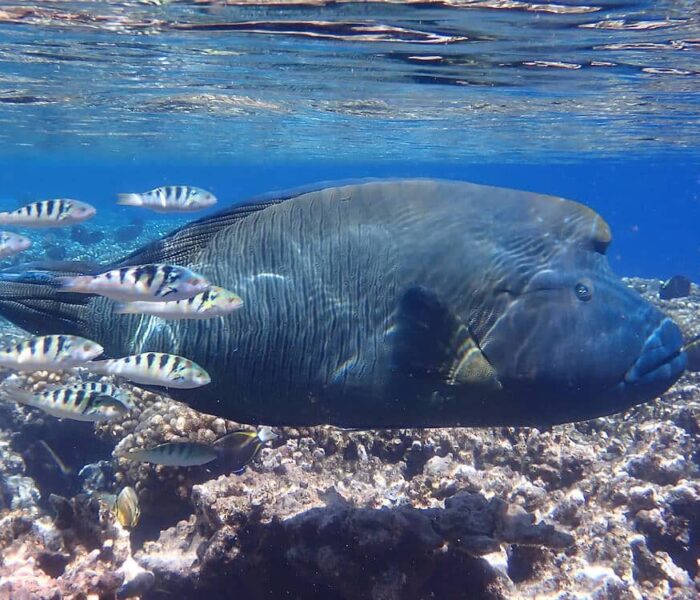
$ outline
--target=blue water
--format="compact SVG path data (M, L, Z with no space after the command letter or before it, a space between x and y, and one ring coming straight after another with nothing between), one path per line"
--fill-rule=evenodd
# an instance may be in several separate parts
M263 192L323 180L392 176L448 177L549 193L579 200L598 210L611 224L615 237L609 258L619 274L665 278L679 272L700 281L700 19L694 2L663 0L527 2L441 2L406 5L352 2L313 6L227 6L221 2L110 2L5 2L0 17L0 199L7 208L38 198L73 197L94 203L100 211L92 226L109 226L137 215L167 227L187 220L113 206L115 194L172 183L197 185L214 191L224 205Z

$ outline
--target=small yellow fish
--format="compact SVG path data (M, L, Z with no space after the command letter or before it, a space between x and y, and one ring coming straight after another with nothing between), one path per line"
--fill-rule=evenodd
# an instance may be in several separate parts
M0 348L0 366L20 370L36 370L57 371L64 370L83 365L103 353L104 349L100 344L82 337L70 335L48 335L33 337L15 344Z
M32 244L30 240L23 236L9 232L4 231L0 231L0 260L17 254L29 248Z
M210 192L196 187L175 185L159 187L144 193L131 193L119 194L117 204L128 206L144 207L160 213L181 212L192 212L212 206L217 203L217 198Z
M162 264L147 264L119 268L96 275L85 275L57 278L61 292L96 294L122 302L143 301L157 302L186 299L205 291L211 284L202 276L184 267Z
M189 359L171 354L152 352L148 352L125 357L91 362L84 366L92 373L107 375L115 375L123 377L134 383L182 389L190 389L209 384L211 379L208 373L201 367Z
M96 213L96 208L86 203L69 199L57 199L55 200L48 200L31 203L10 212L0 212L0 225L9 225L35 228L68 226L85 221L93 217Z
M117 519L122 526L128 528L133 528L138 524L141 513L137 494L132 487L127 486L121 490L116 499L114 507L114 512Z
M217 286L211 286L209 289L188 299L164 302L134 302L118 305L114 310L114 314L143 314L156 316L168 320L205 319L223 316L236 310L243 305L243 300L235 293Z

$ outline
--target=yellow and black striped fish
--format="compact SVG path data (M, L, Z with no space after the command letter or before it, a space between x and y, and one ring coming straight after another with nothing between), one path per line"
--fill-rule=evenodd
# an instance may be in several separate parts
M205 319L223 316L243 306L243 300L235 293L217 286L211 286L209 289L188 299L164 302L132 302L119 305L114 309L114 314L143 314L156 316L168 320Z
M121 302L144 301L159 302L186 299L205 291L211 284L202 276L184 267L164 264L146 264L115 269L96 275L86 275L56 278L62 287L58 291L65 292L84 293L101 295Z
M131 193L119 194L117 204L128 206L144 207L161 213L180 212L192 212L212 206L217 203L217 198L210 192L196 187L176 185L159 187L144 193Z
M107 375L118 375L134 383L184 389L189 389L207 385L211 380L207 372L201 367L189 359L171 354L150 352L119 358L92 362L85 365L91 373Z
M96 389L87 384L81 384L56 388L34 394L11 384L3 386L2 391L7 399L39 409L54 417L82 421L93 422L111 420L127 413L129 409L120 399L117 388L111 386L111 394L104 393L105 389Z
M10 225L35 228L68 226L85 221L96 215L96 209L87 203L70 199L56 199L35 202L28 204L10 212L0 212L0 225Z
M20 370L36 370L57 371L64 370L83 365L103 353L103 348L100 344L82 337L70 335L48 335L29 338L18 343L0 348L0 366Z

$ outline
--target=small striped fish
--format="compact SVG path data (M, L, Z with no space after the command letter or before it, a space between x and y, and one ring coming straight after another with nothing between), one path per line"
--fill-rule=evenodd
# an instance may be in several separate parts
M161 187L142 193L131 193L119 194L117 204L121 205L143 207L162 213L179 212L192 212L212 206L217 203L217 198L211 193L196 187L175 185Z
M38 370L57 371L64 370L83 365L102 354L104 350L102 346L95 342L81 337L69 335L47 335L29 338L13 345L0 348L0 366L20 370Z
M172 442L162 444L149 449L131 449L123 456L127 459L175 467L179 466L184 467L198 466L206 464L216 459L219 455L215 447L204 444L192 442Z
M84 390L88 393L98 396L110 397L122 404L128 411L134 410L135 406L131 393L124 389L118 387L112 384L99 382L84 382L67 386L63 386L67 389L78 391Z
M23 236L9 232L4 231L0 231L0 260L17 254L29 248L32 244L30 240Z
M96 208L86 203L69 199L58 199L54 200L48 200L31 203L10 212L0 212L0 225L9 225L38 228L43 227L57 227L73 225L88 220L96 214Z
M221 287L211 286L209 289L188 299L164 302L134 302L118 305L114 310L114 314L143 314L157 316L167 320L204 319L223 316L243 306L243 300L236 294Z
M65 386L48 390L35 394L21 389L14 385L5 385L2 389L8 399L23 404L40 409L51 416L79 421L92 422L111 420L127 413L128 409L119 399L113 396L103 394L96 390L90 389L84 385Z
M92 276L59 277L57 280L61 286L59 291L95 294L123 302L138 301L149 301L153 302L179 300L189 298L208 289L211 285L203 276L183 267L161 264L147 264L145 265L123 267Z
M148 352L125 357L92 362L85 366L92 373L121 376L134 383L184 389L189 389L207 385L211 380L207 372L201 367L189 359L177 355L152 352Z
M224 436L210 445L191 442L174 442L162 444L150 449L131 449L126 454L124 458L167 466L182 467L198 466L206 464L220 458L232 470L240 470L253 459L263 444L278 437L269 427L262 427L257 432L244 430L236 431Z

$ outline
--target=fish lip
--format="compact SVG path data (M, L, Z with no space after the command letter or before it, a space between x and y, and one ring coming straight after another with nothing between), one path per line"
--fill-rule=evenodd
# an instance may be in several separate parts
M686 369L687 357L683 347L683 340L680 328L667 316L652 332L645 341L639 355L634 363L624 375L624 385L641 385L651 383L657 383L662 380L673 381Z

